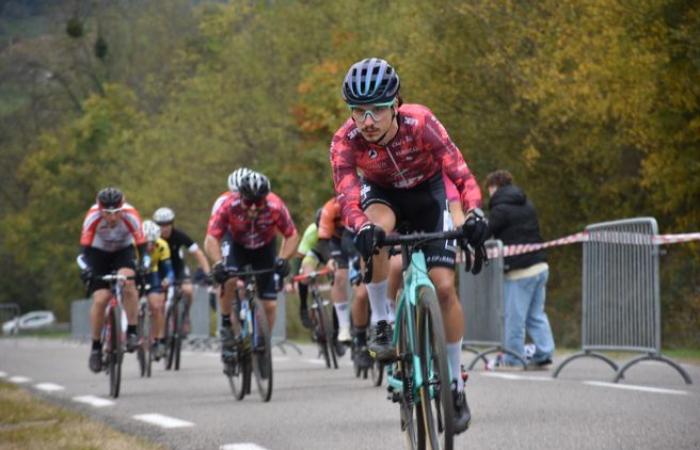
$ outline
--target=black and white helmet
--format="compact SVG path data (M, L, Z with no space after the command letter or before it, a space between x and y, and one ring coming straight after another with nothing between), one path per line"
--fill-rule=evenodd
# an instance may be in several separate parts
M96 199L100 209L111 210L117 210L123 207L124 203L124 196L121 190L115 187L106 187L98 192Z
M237 169L230 174L228 178L228 187L231 192L237 192L242 179L253 171L245 167L242 167Z
M142 226L143 232L148 242L155 242L160 238L161 234L161 230L159 226L154 221L150 220L145 220Z
M153 216L153 220L158 224L169 224L173 222L175 218L175 213L171 208L165 207L161 207L154 212Z
M257 201L265 197L270 191L270 183L268 178L262 174L251 170L247 175L242 178L238 186L238 190L242 197L248 200Z

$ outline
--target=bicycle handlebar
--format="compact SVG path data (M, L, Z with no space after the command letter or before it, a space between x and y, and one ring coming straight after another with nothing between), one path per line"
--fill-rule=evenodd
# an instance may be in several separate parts
M398 235L400 234L386 236L382 241L377 243L377 247L401 245L408 245L416 243L423 243L435 240L447 240L458 239L466 237L462 228L440 232L434 232L426 233L422 232L405 235Z

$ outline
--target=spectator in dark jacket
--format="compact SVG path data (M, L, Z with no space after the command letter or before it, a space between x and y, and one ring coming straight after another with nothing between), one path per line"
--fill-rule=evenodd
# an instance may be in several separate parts
M534 368L545 368L551 363L554 350L554 342L549 321L544 309L548 268L543 250L507 257L504 261L505 278L504 295L505 334L504 343L506 348L524 357L525 331L529 335L536 347L529 365ZM487 175L486 186L490 194L489 209L489 227L494 237L501 240L506 245L542 242L536 211L522 189L512 184L513 178L509 171L499 170ZM506 367L520 364L513 356L505 354L503 360Z

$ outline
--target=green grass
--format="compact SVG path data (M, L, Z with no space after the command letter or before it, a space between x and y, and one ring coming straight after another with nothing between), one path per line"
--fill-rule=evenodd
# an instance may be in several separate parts
M34 449L74 449L78 450L97 449L122 450L154 450L164 448L140 439L114 430L105 425L74 412L34 397L24 390L4 382L0 382L0 448L9 450Z

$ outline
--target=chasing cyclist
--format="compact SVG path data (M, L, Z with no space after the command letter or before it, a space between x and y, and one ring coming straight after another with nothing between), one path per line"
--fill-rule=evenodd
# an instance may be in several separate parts
M170 249L167 242L161 238L161 229L153 220L145 220L143 224L143 231L147 241L146 252L143 258L144 265L147 269L147 282L148 286L147 295L152 317L151 328L151 334L154 338L152 345L155 360L159 360L165 353L165 320L164 316L165 302L165 290L174 283L175 279Z
M273 268L282 279L289 274L289 259L294 255L300 238L287 208L281 198L270 191L269 181L265 175L255 172L250 172L241 179L237 187L238 191L231 194L218 208L210 219L204 245L207 256L216 263L212 266L212 275L217 282L224 283L223 292L220 299L222 351L222 358L226 360L235 357L237 342L233 333L231 320L232 302L235 295L236 279L227 279L227 268L241 270L249 263L254 271ZM277 294L273 273L256 276L258 293L267 317L270 330L274 327ZM231 236L231 250L225 260L220 246L222 239L228 231ZM276 235L278 231L284 237L276 257Z
M165 207L161 207L154 212L153 216L153 220L159 225L161 237L166 241L170 251L171 259L176 282L179 282L186 304L187 312L192 304L192 284L186 274L185 261L182 259L186 252L194 256L197 261L199 268L200 277L194 277L204 280L210 271L209 262L197 243L192 240L189 235L174 226L175 214L171 208ZM184 322L185 334L189 332L188 322Z
M101 333L106 307L111 296L109 284L99 278L116 271L121 275L133 277L137 266L136 245L140 256L144 255L146 242L142 229L141 217L135 208L126 202L121 190L114 187L107 187L98 192L95 204L88 210L83 223L80 241L82 251L77 260L81 270L81 279L88 284L88 291L92 296L93 300L90 312L90 318L92 338L92 347L89 360L89 367L94 372L100 372L102 368L102 352ZM123 294L123 304L127 317L127 330L126 351L133 352L138 346L137 326L138 314L138 294L134 280L130 279L124 283Z
M333 136L330 153L335 188L345 222L358 233L355 242L364 259L372 257L377 242L401 223L408 222L413 230L429 232L446 230L452 227L442 174L446 175L456 186L472 232L469 237L470 245L480 246L488 233L488 226L480 212L481 194L476 180L469 170L459 150L451 140L445 129L428 108L417 104L402 104L399 95L399 78L395 70L383 59L371 58L354 63L346 74L342 87L342 95L351 110L351 116ZM446 241L437 241L423 247L430 278L435 287L444 322L447 344L446 351L451 371L455 417L455 432L460 433L468 428L471 417L464 393L460 360L464 322L461 306L456 293L454 271L456 248ZM370 343L370 350L378 360L392 360L395 351L391 344L392 329L388 322L387 276L390 262L385 248L373 258L373 277L367 287L372 310L371 322L376 325L374 336Z

